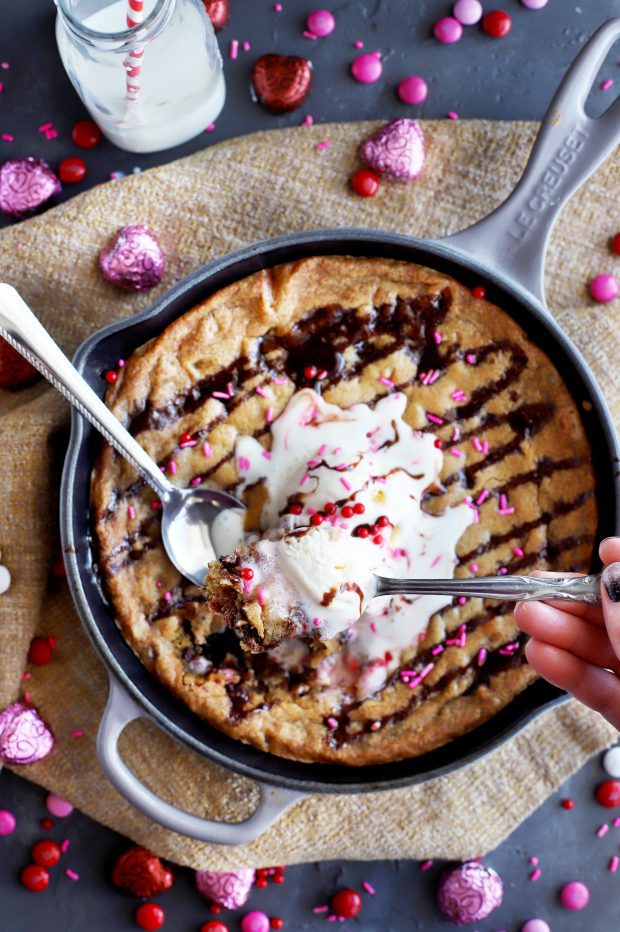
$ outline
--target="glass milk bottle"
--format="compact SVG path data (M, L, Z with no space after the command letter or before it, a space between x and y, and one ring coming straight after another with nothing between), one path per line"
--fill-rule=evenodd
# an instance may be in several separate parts
M125 150L140 153L159 151L183 143L201 132L217 118L224 104L225 88L221 58L211 23L202 0L57 0L56 36L62 62L76 90L92 117L110 141Z

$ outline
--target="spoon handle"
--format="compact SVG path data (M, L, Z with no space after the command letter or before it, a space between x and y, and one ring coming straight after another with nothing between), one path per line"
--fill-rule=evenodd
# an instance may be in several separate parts
M550 577L504 576L444 580L426 579L417 580L405 579L395 579L378 576L376 595L413 594L429 594L477 597L511 601L528 600L565 600L597 604L601 603L600 588L600 574L571 577Z
M78 372L12 286L0 282L0 335L49 381L67 399L142 476L162 499L167 499L173 491L173 487L163 475L153 460L117 419Z

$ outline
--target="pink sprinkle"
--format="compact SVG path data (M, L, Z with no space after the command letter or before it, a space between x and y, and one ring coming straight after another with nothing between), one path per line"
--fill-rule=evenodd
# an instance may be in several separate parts
M61 843L60 848L62 853L66 853L70 845L70 840L66 837Z
M394 382L390 379L384 376L380 376L382 377L379 377L379 382L386 386L391 388L394 387Z
M498 575L506 575L508 572L507 568L503 566L501 567L500 567L498 571Z
M336 914L329 914L331 915L327 916L327 921L329 922L333 922L337 921L338 917L337 918Z
M361 884L362 888L370 895L374 896L376 892L374 887L368 882L364 880Z
M314 121L313 116L308 114L304 118L301 124L302 127L306 126L310 126L313 125Z
M326 451L327 449L327 444L323 443L317 452L317 456L322 457Z
M605 91L612 87L613 83L613 79L609 78L602 82L600 86L601 90Z
M613 821L612 825L616 828L620 827L620 817L616 817Z
M334 455L339 455L342 451L342 447L338 446L339 447L335 447L332 452L333 452Z
M265 459L270 460L271 460L272 456L271 451L267 450L262 450L262 455Z
M327 140L323 140L315 145L315 149L318 151L322 151L330 148L332 144L331 141Z
M32 675L30 672L24 671L26 672L22 673L21 678L22 681L26 681L30 679Z
M274 11L278 13L280 13L281 12L283 8L282 4L278 2L274 4Z
M485 456L488 453L489 449L489 445L488 441L484 440L482 446L483 447L482 451Z
M316 628L317 627L321 626L321 620L319 617L315 617L314 619L313 617L313 624Z
M274 413L273 407L270 406L266 409L265 414L265 419L266 423L270 423L273 421Z
M157 580L156 582L156 586L159 590L160 589L163 587L163 584L161 580Z
M226 387L227 393L230 398L234 397L235 393L234 388L232 382L228 382Z
M238 40L233 39L230 44L229 58L232 60L236 59L238 55L238 51L239 45Z
M515 546L514 548L513 546L513 553L518 557L522 557L524 556L524 552L519 546Z
M445 649L443 645L436 645L431 651L432 656L433 655L438 655L444 651Z
M201 450L204 457L207 458L211 457L213 453L213 450L209 443L205 441L202 445Z
M426 411L426 416L429 421L438 425L443 424L443 419L434 414L427 412Z
M438 345L441 344L442 340L441 333L440 335L439 331L435 331L433 334L434 343Z
M72 737L75 738L79 738L84 737L85 732L81 729L73 729L71 733Z
M312 910L313 913L318 914L328 912L329 907L326 905L321 905L314 907Z
M205 132L210 133L216 130L216 125L215 123L211 123L205 128Z
M451 439L454 443L460 439L460 429L456 426L455 426L452 434Z
M615 873L617 870L620 863L620 858L615 855L611 857L609 864L609 872Z
M458 604L462 605L466 604L467 599L463 596L460 596L458 599Z
M338 723L337 719L331 716L326 719L326 724L332 729L337 727Z
M344 477L340 477L340 481L343 486L347 491L351 491L351 486L348 480Z
M168 602L169 602L172 600L172 596L170 591L166 591L164 594L164 600Z
M470 365L475 365L476 363L476 358L474 354L467 354L465 358L467 363Z
M244 594L248 595L251 592L252 588L252 584L250 580L246 580L243 584L243 590Z
M70 879L74 881L80 880L79 879L79 874L71 869L66 869L65 872L66 876Z
M0 93L2 92L3 88L3 84L4 83L0 82Z
M274 384L278 385L282 385L287 384L288 380L287 378L281 377L277 377L273 379Z
M260 606L264 606L266 602L266 590L264 586L260 585L257 590L257 600Z
M302 476L302 477L299 482L299 486L303 486L307 481L309 477L307 473Z
M529 880L534 882L538 880L541 875L542 872L541 872L540 868L535 868L535 870L531 872L529 876Z
M432 866L433 864L433 860L431 859L427 859L429 860L426 860L420 864L420 869L421 871L425 871L429 870Z
M125 360L121 358L120 357L117 361L117 367L119 368L123 368L125 364Z
M461 389L457 389L452 393L450 397L454 400L459 401L463 401L467 399L465 392Z
M487 652L486 648L481 648L477 655L477 666L481 666L485 663L487 656Z
M15 137L8 133L3 133L0 138L1 138L5 141L9 142L13 142Z
M456 458L460 458L464 455L463 451L460 450L455 448L451 448L449 451L450 455L451 455Z
M198 441L196 440L189 440L179 444L180 449L191 448L197 446ZM227 397L229 396L224 396Z
M249 41L245 40L244 40L242 44L243 51L247 52L251 49L251 45Z
M609 830L609 825L606 823L602 823L599 827L596 832L596 837L600 838L605 836Z
M238 457L238 469L241 470L245 470L245 471L249 470L251 465L250 460L246 457Z
M31 703L31 693L27 691L24 694L24 701L27 705Z
M476 500L476 505L480 506L489 498L490 493L487 489L483 489Z
M370 731L373 732L379 731L381 727L381 723L380 721L376 721L370 724Z
M377 633L377 627L375 621L371 622L369 628L370 626L371 631L375 634Z
M440 562L441 558L441 554L438 554L432 561L430 564L430 567L433 568Z
M270 396L268 392L263 387L259 385L260 386L257 386L255 390L258 395L264 398L269 398Z
M360 49L364 48L364 42L361 40L355 40L354 44L353 42L355 48Z
M39 132L45 132L53 126L52 122L47 122L49 123L42 124L38 129Z
M470 564L470 570L475 573L479 571L479 565L474 562Z
M448 119L453 120L455 121L459 119L458 115L457 113L453 111L449 111L447 114Z
M2 70L7 70L10 68L10 64L7 62L3 62L1 63L0 64L0 68L4 69Z
M505 494L501 494L499 499L500 505L500 509L505 509L508 507L507 502L507 498Z
M219 391L215 391L213 392L212 393L212 397L217 399L221 399L228 400L230 396L226 393Z
M318 37L313 33L307 30L304 30L302 34L305 38L312 40L316 40Z
M193 477L190 482L190 486L194 487L200 485L202 482L202 476L198 475L194 477Z
M129 519L133 520L136 516L135 508L134 507L130 505L127 511Z
M507 516L511 515L515 513L516 509L515 507L509 507L511 508L499 509L498 513L502 516Z
M478 437L474 437L472 440L472 444L476 450L478 452L482 452L482 445Z
M169 471L171 476L172 476L176 475L177 471L177 467L176 463L172 460L170 460L168 465Z
M535 856L530 856L529 861L529 863L533 865L533 866L537 866L539 863L539 859Z

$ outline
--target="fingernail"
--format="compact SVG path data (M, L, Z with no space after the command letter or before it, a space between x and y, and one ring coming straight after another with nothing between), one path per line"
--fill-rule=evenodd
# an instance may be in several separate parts
M602 576L602 580L610 600L615 603L620 602L620 562L616 562L607 566L603 572Z
M618 540L618 538L611 536L609 536L602 539L599 546L608 541L613 540Z

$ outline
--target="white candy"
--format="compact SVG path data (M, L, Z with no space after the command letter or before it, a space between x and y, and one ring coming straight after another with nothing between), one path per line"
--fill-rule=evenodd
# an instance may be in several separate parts
M616 746L609 749L605 754L602 761L603 767L608 775L613 778L620 778L620 746Z
M0 565L0 595L4 594L9 588L11 584L11 575L8 569L4 566Z

